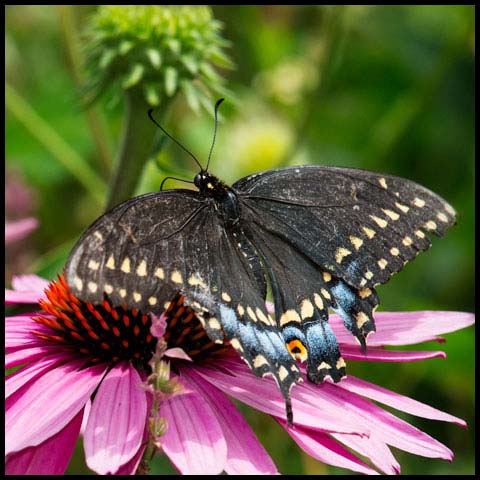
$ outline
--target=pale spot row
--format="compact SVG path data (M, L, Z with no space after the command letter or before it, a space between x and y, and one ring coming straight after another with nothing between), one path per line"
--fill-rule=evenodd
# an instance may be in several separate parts
M345 248L341 247L339 247L336 251L335 258L337 263L342 263L343 258L351 254L352 252Z

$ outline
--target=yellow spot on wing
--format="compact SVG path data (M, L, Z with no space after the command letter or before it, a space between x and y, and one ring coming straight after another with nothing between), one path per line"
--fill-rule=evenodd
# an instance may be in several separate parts
M323 301L321 297L318 293L314 293L314 298L315 304L319 310L323 310L324 306Z
M410 208L409 207L404 205L397 202L395 204L397 208L401 210L402 212L406 213L408 212Z
M183 281L181 273L177 270L174 270L171 275L171 278L172 282L176 283L181 284Z
M78 277L76 277L74 281L74 284L77 289L77 290L81 291L83 288L83 284L82 280Z
M363 240L362 239L351 235L349 238L350 241L357 251L358 251L363 244Z
M278 371L278 375L281 381L283 381L288 377L289 373L285 366L281 365Z
M431 220L430 220L425 224L425 228L430 231L434 230L438 227L437 226L435 222Z
M149 297L148 302L151 306L154 306L157 302L157 298L155 297Z
M104 290L108 295L109 293L109 295L113 293L113 286L109 284L105 284L104 286Z
M239 352L243 352L243 348L238 339L234 338L233 337L230 341L230 343L235 349L241 351Z
M87 286L89 291L93 293L95 293L97 291L98 285L94 282L90 281Z
M348 249L341 247L339 247L336 251L335 257L337 262L337 263L341 263L344 257L345 257L351 254L351 250L350 252Z
M367 298L372 294L372 293L371 289L367 288L363 288L358 291L359 295L362 299Z
M156 270L154 275L159 278L163 280L164 278L164 272L163 268L158 267Z
M142 296L139 292L135 292L133 293L133 297L135 301L136 302L140 302L142 298Z
M126 256L122 263L121 267L121 271L122 271L125 273L130 273L130 259L127 257Z
M95 271L98 270L100 264L92 259L91 259L88 264L88 266L90 269Z
M369 215L370 217L379 227L384 228L388 225L388 222L385 220L378 217L374 215Z
M378 179L379 183L383 188L387 189L388 187L387 182L386 184L386 179L382 177Z
M308 299L304 299L302 302L300 307L301 317L303 320L307 318L312 318L314 314L314 308L312 302Z
M191 275L188 280L188 283L193 286L199 286L204 289L208 288L207 287L207 286L202 280L199 276L195 275ZM182 282L178 282L176 283L180 283Z
M142 277L147 275L147 265L145 260L142 260L137 268L136 272L138 276Z
M424 200L417 197L413 200L413 205L419 208L423 208L425 206L425 202Z
M267 360L263 355L259 354L254 358L253 363L254 368L259 368L263 366L264 365L268 365L268 361Z
M444 213L440 212L438 213L437 214L437 218L441 221L445 223L449 222L448 221L448 218Z
M363 230L369 239L371 239L375 236L376 232L374 230L367 227L362 227Z
M390 218L395 221L399 219L400 215L397 213L391 210L387 209L383 209L383 212Z
M322 275L325 282L327 282L331 281L332 277L330 273L325 271L321 273L323 274Z
M412 245L413 241L412 240L409 236L405 236L403 240L402 241L403 245L407 246Z
M400 252L397 247L392 247L390 250L391 255L394 256L398 256Z
M355 316L357 328L360 329L364 326L363 325L369 321L369 317L363 312L360 312L355 315Z
M280 325L281 327L291 322L296 322L300 323L301 321L300 317L296 311L292 309L286 311L281 315L280 320Z
M330 294L326 289L322 288L321 290L321 294L328 300L332 299Z
M257 318L254 312L250 306L247 306L247 313L250 318L255 322L257 322Z
M112 270L115 269L115 263L113 255L110 255L110 256L106 264L106 267Z
M387 260L386 260L382 258L383 259L381 259L377 262L380 268L380 269L384 270L386 267L388 263Z
M224 301L229 302L231 301L231 298L229 294L225 292L224 293L223 291L221 296Z

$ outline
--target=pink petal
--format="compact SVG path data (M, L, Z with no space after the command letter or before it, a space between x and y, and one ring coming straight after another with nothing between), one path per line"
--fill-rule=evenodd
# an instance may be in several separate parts
M14 290L19 291L34 291L42 293L48 286L50 282L36 275L32 274L27 274L23 275L15 276L12 279L12 286Z
M167 349L164 353L164 355L170 358L173 358L180 359L192 362L192 360L185 352L182 348L175 347L173 348Z
M221 369L214 365L196 366L196 370L204 379L229 395L259 410L285 420L285 401L273 379L255 377L245 364L238 359L223 359L218 365ZM324 432L336 432L362 434L366 432L361 423L356 424L342 414L341 409L339 413L334 411L338 402L334 401L331 405L317 401L318 397L316 393L312 395L310 391L305 388L306 383L302 383L292 388L291 393L295 424ZM304 395L308 395L315 400L310 403L304 401ZM321 423L317 420L321 418Z
M355 377L349 376L340 382L339 386L344 389L362 396L366 397L392 407L396 409L416 416L430 419L450 422L455 423L466 428L466 422L456 417L436 409L432 407L405 396L386 389Z
M227 461L225 469L226 473L231 475L240 474L256 474L271 475L279 473L273 462L243 417L232 403L225 395L195 372L194 368L182 368L182 379L187 378L190 385L198 391L214 412L223 432L227 445Z
M43 300L47 299L46 294L42 292L36 291L17 291L13 290L5 289L5 305L14 304L24 303L31 304L36 304L39 300Z
M9 317L5 317L5 346L7 352L19 349L29 348L35 346L45 345L45 340L41 339L32 332L45 333L47 334L52 332L52 329L43 324L35 322L32 318L32 316L38 316L38 312ZM46 317L50 317L50 315L45 315Z
M389 345L407 345L430 341L438 341L438 335L444 334L464 328L473 324L475 320L474 314L461 312L447 311L419 311L417 312L378 312L374 315L377 331L369 335L367 343L370 347ZM331 315L329 321L335 333L340 344L357 345L350 333L346 330L341 319L336 315Z
M100 365L79 370L84 366L85 360L77 360L58 366L23 386L6 400L5 430L6 434L6 454L19 451L27 447L39 445L65 427L84 406L86 402L97 386L104 373L105 366Z
M385 442L384 442L373 435L369 437L361 437L352 435L338 434L332 434L333 438L343 443L343 444L357 453L369 459L375 466L388 475L394 475L400 473L400 466Z
M288 427L284 421L278 421L294 440L307 454L320 461L327 464L365 474L378 474L373 470L362 462L351 453L327 435L323 433L304 429L300 427Z
M126 463L130 461L138 451L141 444L147 417L147 406L146 393L142 386L142 380L136 369L129 364L123 363L111 369L102 381L93 401L84 436L84 446L87 465L93 470L100 474L113 473Z
M151 319L152 323L151 328L150 330L152 335L158 338L160 338L164 336L167 327L167 323L166 319L167 317L165 313L163 313L159 316L157 316L153 314L151 314Z
M49 281L32 274L28 275L14 276L12 279L13 290L5 289L5 304L28 303L36 304L41 299L46 299L46 296L44 292L45 288L49 285Z
M367 347L366 353L363 353L360 347L346 346L342 346L341 351L342 355L345 360L355 360L381 362L407 362L418 361L435 358L446 358L446 354L441 351L409 351L389 350Z
M363 423L364 427L380 440L387 444L414 454L432 458L441 458L452 459L452 452L442 444L428 435L369 401L351 392L345 390L339 385L326 382L320 385L307 384L305 388L314 390L318 393L317 402L326 397L336 399L338 406L338 414L350 417L353 422L357 416Z
M63 429L39 445L34 447L29 447L19 452L10 454L6 459L5 471L6 475L63 475L68 465L76 444L80 427L83 411L80 411Z
M14 221L10 221L5 223L5 244L8 244L25 237L31 232L37 228L39 223L37 219L32 217L28 217L20 220Z
M6 377L5 384L5 398L9 397L25 384L42 375L45 371L49 370L53 367L71 360L71 356L61 352L50 355L44 356L36 362L26 366L18 370Z
M164 451L175 466L182 474L193 475L197 474L214 475L221 473L226 467L227 455L227 445L220 426L215 414L198 393L194 392L175 396L163 402L160 407L159 416L165 418L168 424L166 434L159 438Z
M51 353L57 353L59 349L58 345L49 345L43 344L45 345L30 348L20 349L7 354L5 357L5 368L11 368L16 366L21 365L38 360Z
M148 419L145 425L144 431L140 448L130 461L118 468L118 470L114 472L114 475L132 475L136 474L138 468L143 456L150 435L150 431ZM146 397L147 405L147 412L151 413L152 409L153 399L151 395L147 393Z

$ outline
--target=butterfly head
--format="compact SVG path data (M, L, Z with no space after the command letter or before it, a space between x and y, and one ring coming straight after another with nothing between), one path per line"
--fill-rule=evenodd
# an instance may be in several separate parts
M225 184L218 179L218 178L206 171L203 170L195 176L194 181L195 186L199 189L200 193L205 194L212 197L216 197L221 194L224 194L227 188Z

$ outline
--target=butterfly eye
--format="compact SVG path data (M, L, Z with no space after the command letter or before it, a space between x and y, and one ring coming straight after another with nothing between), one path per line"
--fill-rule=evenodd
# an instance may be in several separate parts
M201 187L202 179L202 175L203 174L199 173L194 177L194 183L196 187L200 189Z

